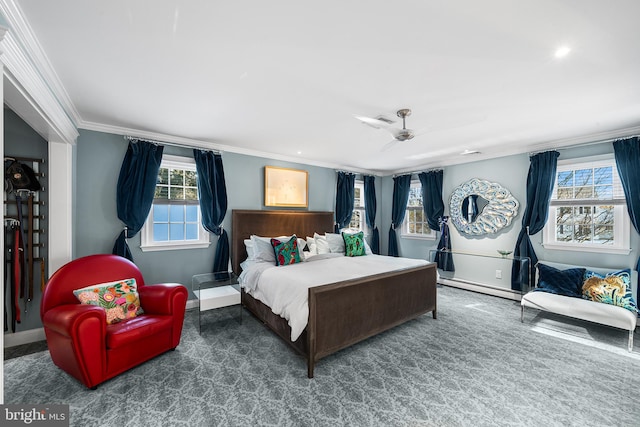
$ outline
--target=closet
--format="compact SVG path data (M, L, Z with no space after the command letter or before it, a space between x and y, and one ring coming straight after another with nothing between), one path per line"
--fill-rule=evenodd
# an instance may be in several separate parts
M47 282L47 232L48 228L47 213L48 201L47 192L48 164L47 159L48 151L47 142L11 110L5 107L4 112L5 125L4 138L4 190L3 194L4 216L4 296L4 322L5 344L9 335L41 328L39 308L42 293Z

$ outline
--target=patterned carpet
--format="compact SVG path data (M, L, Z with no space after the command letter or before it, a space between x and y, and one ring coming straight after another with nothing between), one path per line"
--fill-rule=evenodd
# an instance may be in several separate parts
M237 321L238 307L206 312L202 335L198 334L197 311L188 312L181 346L100 386L91 392L53 365L47 350L5 361L5 403L69 403L72 426L340 426L621 426L640 425L636 375L640 370L640 352L626 352L626 332L539 314L534 309L526 312L524 325L519 322L519 303L453 288L438 288L438 320L427 315L319 361L315 379L307 380L304 360L245 311L241 324Z

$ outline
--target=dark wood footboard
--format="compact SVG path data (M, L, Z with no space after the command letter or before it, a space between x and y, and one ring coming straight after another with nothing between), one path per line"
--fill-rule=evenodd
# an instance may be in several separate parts
M309 288L309 317L307 332L308 351L307 355L308 373L309 378L313 377L315 362L335 352L428 312L432 312L436 319L436 267L434 263L426 266L396 272L386 273L354 280L316 287Z
M273 313L269 307L242 291L242 304L298 352L306 357L309 378L313 378L315 363L320 359L360 341L431 311L436 319L436 264L432 263L424 266L310 288L308 294L309 318L307 327L295 342L290 341L291 329L285 319ZM233 271L237 274L241 273L240 263L247 255L243 240L254 234L262 236L274 236L295 234L299 236L313 236L314 232L322 233L333 231L333 212L289 211L268 211L234 210L232 214L232 235Z
M243 292L242 297L243 305L298 352L307 358L308 377L313 379L315 363L322 358L365 339L429 312L436 318L436 264L430 264L425 266L315 287L309 289L309 318L307 327L295 343L290 340L291 330L285 319L275 314L266 305Z

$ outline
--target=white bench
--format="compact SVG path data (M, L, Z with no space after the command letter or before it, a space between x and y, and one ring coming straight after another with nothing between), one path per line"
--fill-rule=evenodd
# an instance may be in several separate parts
M633 346L633 334L637 324L638 315L622 307L579 298L553 294L546 292L532 291L522 296L521 304L521 322L524 322L524 307L529 307L561 315L597 323L630 331L629 332L628 349L631 353ZM616 269L563 264L544 261L539 262L561 270L579 267L601 274L606 274ZM631 277L634 299L637 303L637 291L636 286L638 272L631 269Z

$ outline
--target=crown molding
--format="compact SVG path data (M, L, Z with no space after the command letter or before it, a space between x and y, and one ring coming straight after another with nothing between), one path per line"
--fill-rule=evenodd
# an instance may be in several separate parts
M9 28L0 44L0 48L3 52L2 61L5 67L5 74L8 80L24 98L27 105L41 116L49 127L47 134L42 136L48 139L55 139L62 142L74 144L78 134L75 123L72 119L80 117L36 38L30 26L24 17L21 10L14 0L0 0L0 12L7 21Z
M11 31L19 42L26 57L30 59L65 112L76 125L81 119L80 115L63 85L31 27L18 4L13 0L0 0L0 11L6 19Z
M29 60L10 30L0 43L3 53L2 60L5 66L5 73L7 78L25 98L26 102L44 118L49 124L51 131L49 135L42 135L46 138L55 137L64 142L73 144L78 135L77 129L37 70Z
M516 146L512 148L506 147L500 147L498 153L489 151L484 151L478 155L464 157L458 154L452 155L447 161L441 162L426 163L409 168L400 169L384 175L393 175L431 169L457 165L521 154L528 154L556 149L568 149L577 147L602 143L611 142L616 140L633 136L640 135L640 126L634 126L625 128L588 134L566 138Z
M219 151L258 157L275 160L340 170L348 170L352 172L373 175L382 176L381 172L355 168L347 165L316 161L307 158L283 155L217 143L210 141L200 140L135 129L109 125L93 122L83 121L79 123L78 128L112 134L135 137L157 141L165 142L169 145L177 145L189 148L195 148Z

